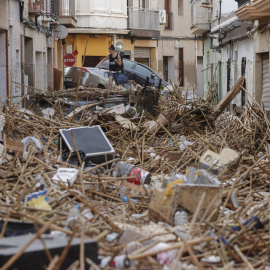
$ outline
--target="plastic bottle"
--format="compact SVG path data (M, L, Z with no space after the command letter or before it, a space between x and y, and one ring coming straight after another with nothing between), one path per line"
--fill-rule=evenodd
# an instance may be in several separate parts
M68 215L67 221L67 225L68 227L72 227L76 225L77 222L78 224L80 213L80 207L77 203L70 211Z
M174 216L174 220L175 226L185 224L189 223L188 222L188 217L186 212L184 211L177 211Z

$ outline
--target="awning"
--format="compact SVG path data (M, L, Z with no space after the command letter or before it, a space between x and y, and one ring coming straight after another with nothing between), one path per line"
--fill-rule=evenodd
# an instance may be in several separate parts
M223 33L232 31L236 28L241 26L243 22L239 20L240 19L236 16L235 16L230 19L216 26L211 29L211 33L216 33L220 30L222 30Z

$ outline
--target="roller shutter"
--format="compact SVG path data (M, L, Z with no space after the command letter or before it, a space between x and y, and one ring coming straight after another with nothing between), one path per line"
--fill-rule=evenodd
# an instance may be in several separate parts
M136 47L134 48L135 58L146 58L150 59L150 48L146 47Z
M270 95L269 80L269 54L267 53L262 55L262 92L262 102L264 105L265 109L270 110L270 102L269 104L270 99Z

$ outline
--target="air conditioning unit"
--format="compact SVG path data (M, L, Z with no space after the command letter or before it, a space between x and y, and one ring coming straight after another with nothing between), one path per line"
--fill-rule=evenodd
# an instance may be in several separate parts
M159 21L160 25L162 25L166 24L166 10L160 10L159 13Z
M210 0L201 0L201 4L210 4Z

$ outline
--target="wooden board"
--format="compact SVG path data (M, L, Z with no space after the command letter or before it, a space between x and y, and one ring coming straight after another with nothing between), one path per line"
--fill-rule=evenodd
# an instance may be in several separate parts
M241 86L243 85L245 77L243 75L235 84L230 90L222 99L214 108L214 112L213 113L214 117L218 117L227 107L230 103L241 90L242 89Z
M20 155L18 156L23 156L24 147L24 143L21 143L23 142L7 139L6 140L6 145L5 145L7 153L8 152L15 152L13 153Z

